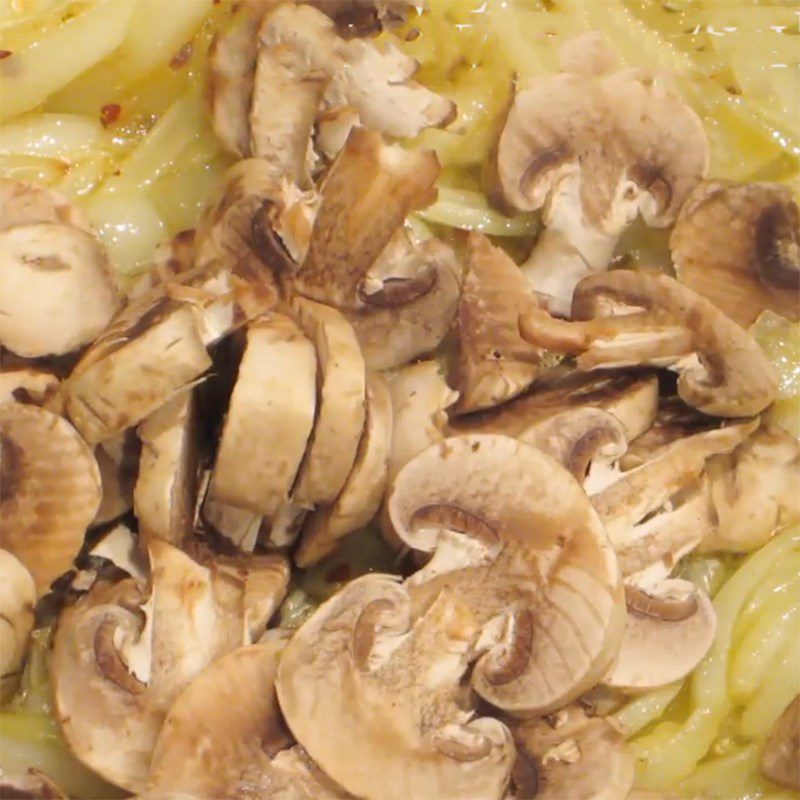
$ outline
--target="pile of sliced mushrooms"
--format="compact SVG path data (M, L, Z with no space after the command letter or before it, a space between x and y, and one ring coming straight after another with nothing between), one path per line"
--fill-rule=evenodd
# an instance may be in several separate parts
M98 237L77 208L47 188L3 180L0 247L2 442L2 691L10 697L23 667L37 602L59 596L50 663L55 713L73 754L107 781L143 798L623 798L633 787L633 762L621 732L604 715L625 697L682 679L701 661L714 639L716 622L709 596L676 573L691 552L751 550L800 517L798 441L759 419L776 397L778 377L746 328L766 309L798 319L798 210L785 187L707 181L708 145L696 114L643 70L620 70L595 36L564 46L562 71L517 91L498 139L488 194L504 209L542 212L544 229L522 267L484 235L423 235L408 217L435 200L439 165L435 153L389 142L453 120L453 104L413 81L416 64L398 49L368 37L404 12L406 3L346 3L245 3L238 6L212 48L211 114L221 142L239 158L198 226L158 248L152 269L123 294ZM347 537L371 524L396 552L396 574L369 572L346 583L296 628L279 611L292 579L336 551ZM639 215L650 226L669 227L675 277L614 262L615 242ZM798 757L777 733L764 762Z

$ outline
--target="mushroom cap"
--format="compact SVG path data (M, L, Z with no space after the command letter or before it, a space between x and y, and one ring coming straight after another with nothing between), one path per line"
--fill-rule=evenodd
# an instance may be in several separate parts
M35 183L0 177L0 231L20 225L27 225L37 223L53 223L73 226L91 233L91 228L87 217L78 207L72 204L66 196L60 194L48 187Z
M552 458L536 448L505 436L475 434L449 438L423 452L407 463L394 479L386 502L395 533L411 548L434 554L430 562L408 580L422 607L441 591L446 595L464 593L464 600L484 630L488 652L477 662L471 678L475 690L488 701L513 714L525 716L547 713L571 701L599 680L611 661L622 632L624 613L621 582L613 550L594 509L577 481Z
M95 516L101 501L101 480L97 464L91 450L67 420L44 409L17 403L5 403L0 414L0 458L2 462L2 478L0 482L0 516L2 520L3 546L17 557L33 575L39 596L45 594L54 580L70 568L83 543L85 532Z
M512 778L515 784L514 800L562 800L566 798L589 798L597 800L627 797L634 781L634 759L626 745L623 736L611 723L600 717L588 716L580 706L569 706L548 717L515 724L511 730L518 749L517 762Z
M642 691L665 685L685 677L705 656L712 644L716 630L716 615L710 599L689 581L669 579L649 587L641 588L630 583L625 586L628 611L623 639L613 665L603 680L606 685L620 689Z
M500 798L506 788L515 750L507 727L493 718L475 718L459 684L467 668L478 627L458 598L442 595L422 616L412 620L409 592L390 576L370 574L352 581L319 607L290 640L281 656L276 684L280 707L293 734L320 768L347 791L360 797L404 798L415 797L460 798L469 797Z
M790 703L775 723L768 737L761 754L760 767L762 774L780 785L796 792L800 790L800 725L800 695L797 695Z
M91 342L108 324L119 308L121 298L103 246L93 235L75 226L56 223L36 223L16 226L0 232L0 257L3 267L0 277L0 296L4 297L0 325L0 343L19 355L29 357L65 354Z
M314 344L317 356L318 385L315 423L292 492L292 502L305 506L333 502L341 491L354 463L365 420L366 382L365 364L354 331L343 315L334 308L299 297L294 300L293 311L298 325Z
M34 622L34 605L36 601L36 589L33 578L25 566L8 550L0 549L0 702L4 703L9 700L15 691L28 649L30 635Z
M690 354L663 352L657 338L653 340L649 355L641 358L640 363L670 364L679 373L677 391L685 402L706 414L727 417L740 417L759 413L774 400L777 390L777 377L774 369L752 336L728 318L709 301L666 275L647 271L617 270L591 275L581 281L573 298L573 318L580 320L600 319L611 326L608 337L602 335L578 359L578 368L613 366L616 358L614 325L620 324L622 332L619 342L625 353L625 321L662 315L682 326L690 337ZM644 309L643 314L619 314L626 309ZM605 354L603 338L611 343L610 353Z
M392 400L383 378L377 373L371 373L367 378L366 419L353 466L338 496L332 504L312 512L306 520L303 528L301 542L295 554L295 561L302 569L312 565L334 550L341 539L368 524L378 511L383 497L388 475L388 463L391 450L392 426Z
M679 280L711 301L740 326L747 328L755 322L761 312L770 310L794 320L800 319L800 214L790 189L785 185L765 183L739 184L727 181L706 181L696 187L684 204L670 237L670 248Z
M282 314L270 314L248 325L246 347L239 369L221 436L209 491L212 500L273 517L287 500L305 452L315 418L317 361L312 344L292 320Z

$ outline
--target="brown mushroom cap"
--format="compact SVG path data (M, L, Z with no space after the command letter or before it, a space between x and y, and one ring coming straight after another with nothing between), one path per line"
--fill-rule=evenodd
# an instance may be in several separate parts
M783 712L774 725L768 737L761 755L760 766L762 774L778 784L796 792L800 791L800 696L796 696Z
M710 300L735 322L746 328L753 324L761 312L770 310L794 320L800 319L800 214L790 189L780 184L759 183L741 184L717 180L702 183L688 196L669 239L678 279Z
M2 477L0 481L0 516L2 520L3 546L23 562L34 577L39 597L47 592L52 581L69 569L83 542L85 532L95 516L101 501L101 482L98 467L91 450L66 420L42 408L16 403L5 403L0 414L0 457L2 461Z
M33 578L24 565L8 550L0 549L0 702L6 703L15 692L28 649L30 635L34 622L34 605L36 601L36 589Z

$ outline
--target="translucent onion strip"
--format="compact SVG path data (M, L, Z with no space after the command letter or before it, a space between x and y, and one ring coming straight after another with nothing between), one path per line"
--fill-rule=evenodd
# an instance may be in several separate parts
M0 126L0 154L9 155L25 155L62 160L68 163L88 156L100 149L109 146L109 138L98 119L92 119L78 114L63 114L41 113L27 115Z
M683 680L653 690L631 700L609 717L616 724L625 736L629 737L635 735L660 717L668 706L677 696L684 684Z

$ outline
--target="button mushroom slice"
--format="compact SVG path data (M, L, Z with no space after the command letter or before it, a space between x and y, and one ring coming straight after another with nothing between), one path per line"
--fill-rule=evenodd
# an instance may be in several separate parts
M307 507L324 503L332 503L342 489L354 463L365 420L366 376L364 360L353 330L342 314L328 306L298 297L293 304L294 315L299 326L314 344L317 353L318 381L316 418L306 451L292 490L292 500L295 504Z
M670 247L678 279L711 301L736 323L747 329L764 310L771 310L793 320L800 318L800 215L790 189L785 185L764 183L741 184L718 180L701 183L686 200L670 237Z
M95 516L101 501L101 478L92 451L65 419L41 408L17 403L5 403L0 414L0 518L2 522L3 546L23 562L34 577L39 597L48 592L51 582L70 568L83 543L85 532Z
M24 775L11 776L4 772L0 777L0 794L5 798L24 798L24 800L68 800L68 795L44 773L34 768L29 768Z
M206 495L202 507L201 515L205 523L243 552L252 553L262 533L269 533L269 522L261 514L227 504L216 502L210 496Z
M70 202L68 198L45 186L39 184L7 178L0 178L0 232L16 226L40 223L54 223L76 227L91 234L91 226L84 212Z
M707 174L709 150L702 122L692 109L642 69L599 74L567 53L562 73L537 79L515 94L497 145L496 160L497 192L506 205L523 212L543 208L545 227L523 269L532 288L541 294L551 312L568 315L574 287L585 274L606 269L619 236L640 213L649 225L665 227L672 223L690 190Z
M130 298L139 297L154 289L169 283L177 276L191 271L194 265L195 243L195 229L185 229L158 244L153 252L153 261L149 269L141 275L129 289L126 295Z
M60 390L61 382L58 376L52 373L34 368L23 366L0 369L0 404L13 401L45 407L59 414L61 403Z
M488 652L476 663L471 680L474 688L484 699L513 714L526 716L547 713L568 703L596 683L609 666L621 637L624 615L621 579L611 545L596 514L581 487L563 467L540 450L505 436L475 434L449 438L414 457L395 477L386 502L394 530L408 546L433 555L428 564L408 580L417 605L423 607L440 592L461 596L481 625Z
M589 716L578 706L568 706L545 718L514 724L512 731L517 748L517 760L512 776L514 800L562 800L566 798L586 798L592 800L612 800L627 797L634 781L634 758L625 743L623 735L608 721L600 717Z
M185 554L161 540L151 540L149 547L151 575L149 588L128 579L114 585L102 581L61 614L56 631L50 669L57 718L72 752L85 764L107 780L133 793L143 789L153 748L166 714L177 695L210 663L245 642L244 582L198 565Z
M409 592L389 576L373 574L357 578L320 606L288 643L279 662L276 685L280 707L293 734L320 768L347 791L357 796L402 800L411 797L460 798L468 797L502 798L515 754L508 728L492 717L475 718L474 706L460 685L473 654L478 628L472 615L455 595L441 595L419 618L412 618ZM318 722L321 718L332 721L336 736Z
M247 341L222 432L209 490L211 499L272 518L287 501L304 455L315 418L317 362L314 347L292 320L282 314L273 314L257 320L247 327Z
M710 599L689 581L668 579L651 586L641 587L631 582L626 583L626 600L628 608L624 637L613 665L603 680L607 686L632 691L643 691L667 684L685 677L704 657L713 643L716 627L716 615Z
M34 605L36 601L36 588L33 577L23 563L6 549L0 549L0 701L4 704L12 697L17 688L28 649L30 636L34 623Z
M311 513L304 523L301 542L295 554L295 561L302 569L311 566L333 551L344 537L368 524L379 510L386 486L392 433L392 401L384 380L375 372L367 377L367 396L365 425L359 443L353 467L340 493L332 504L318 509Z
M795 792L800 791L800 696L796 696L775 723L764 745L760 760L761 773L776 783Z
M291 747L291 738L283 722L274 689L280 649L273 643L242 647L225 655L207 667L178 696L170 709L153 752L144 799L182 796L211 800L222 797L259 797L265 800L317 800L347 797L297 746Z
M463 288L458 307L458 329L459 353L453 376L454 384L461 394L453 412L463 414L495 406L522 393L534 382L542 359L542 352L521 338L518 323L519 314L532 302L532 295L523 275L511 258L500 248L495 246L483 235L471 234L468 240L469 256Z
M100 473L102 488L102 499L92 525L97 526L110 522L122 516L133 508L134 487L137 479L141 450L140 441L133 430L129 430L124 433L95 447L94 454Z
M0 343L18 355L29 357L65 354L88 344L106 327L120 306L121 298L103 246L93 235L74 226L56 223L37 223L16 226L0 232L0 257L3 267L0 277L0 296L2 300L0 312Z
M141 454L133 498L134 509L139 525L140 540L145 546L151 538L159 538L178 546L191 531L197 492L199 456L197 450L198 426L196 406L192 391L186 391L177 396L151 414L139 425L137 430L141 445Z

